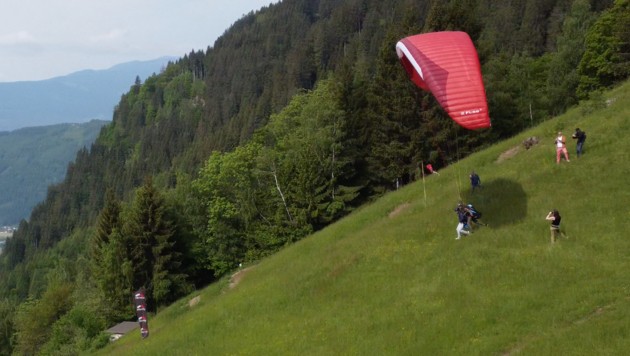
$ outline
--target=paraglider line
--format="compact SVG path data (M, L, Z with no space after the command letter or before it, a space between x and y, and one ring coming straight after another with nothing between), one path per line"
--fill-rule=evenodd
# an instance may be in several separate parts
M457 163L459 163L459 145L458 130L456 126L455 128L456 138L456 175L457 175L456 179L458 191L459 201L462 201L461 183L460 174L460 169L458 164Z
M424 197L424 203L425 209L427 206L427 201L426 186L425 181L424 164L422 160L421 162L421 172L423 185Z

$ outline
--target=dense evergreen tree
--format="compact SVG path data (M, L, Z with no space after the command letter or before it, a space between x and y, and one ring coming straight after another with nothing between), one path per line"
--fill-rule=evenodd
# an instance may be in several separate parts
M128 211L124 212L125 220L122 228L123 240L126 245L126 251L131 270L130 291L145 288L147 295L147 307L153 310L157 307L169 302L183 293L190 290L184 276L179 272L181 253L176 247L174 223L167 214L162 195L155 187L151 178L147 178L143 186L137 190L135 198Z
M5 355L10 355L12 351L12 347L11 343L13 332L14 334L13 322L16 306L16 302L12 301L7 298L0 299L0 354Z
M627 78L630 74L630 0L616 0L613 8L603 13L589 30L586 37L586 49L579 65L580 81L578 87L578 95L582 98L587 98L590 92L609 87L618 82Z
M127 252L126 240L121 234L119 228L115 228L109 236L108 243L103 245L99 250L100 257L92 263L93 276L105 303L102 310L109 320L115 321L124 320L134 315L131 307L130 300L133 290L132 285L133 266Z
M317 230L351 210L352 202L356 196L356 187L342 186L339 179L350 169L351 163L345 152L346 138L352 135L346 131L345 114L340 108L339 99L339 88L333 79L320 81L313 91L295 97L285 110L271 118L270 123L264 131L266 142L274 153L273 164L273 176L278 179L278 190L280 185L284 186L285 194L291 207L288 216L297 220L297 224L306 224Z
M105 194L105 205L99 215L96 225L96 232L92 240L91 247L91 256L98 265L102 255L102 250L110 241L110 237L115 229L120 229L120 217L121 207L120 203L116 198L112 190L109 188Z
M374 190L379 193L393 189L399 184L405 184L409 182L417 166L413 156L418 152L419 138L413 136L419 126L419 110L416 99L410 93L422 94L415 90L400 65L393 49L396 43L397 37L392 32L383 44L377 63L376 74L368 89L367 106L365 114L366 125L369 131L367 146L370 150L367 156L368 172Z
M565 111L568 107L577 103L577 99L576 90L579 82L579 78L577 68L584 52L584 44L587 30L593 21L595 14L591 11L589 1L587 0L575 0L570 12L565 19L562 32L557 39L557 52L552 55L547 82L548 88L548 97L550 100L551 114L556 115Z

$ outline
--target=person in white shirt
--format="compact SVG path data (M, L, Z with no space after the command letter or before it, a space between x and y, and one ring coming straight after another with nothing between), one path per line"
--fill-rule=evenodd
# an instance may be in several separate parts
M563 154L566 161L570 162L567 149L566 146L566 140L564 136L563 137L562 132L558 132L558 135L555 141L556 145L556 158L557 164L559 164L561 159L561 155Z

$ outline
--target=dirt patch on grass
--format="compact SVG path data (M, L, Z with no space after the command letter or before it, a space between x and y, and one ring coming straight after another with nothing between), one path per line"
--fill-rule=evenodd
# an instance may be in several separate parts
M513 157L521 151L521 147L520 146L516 146L504 152L498 157L497 162L498 163L500 163L504 161Z
M521 152L522 148L528 150L536 145L540 142L539 137L533 136L528 138L522 142L522 146L516 146L502 153L497 159L497 163L500 163L504 161L513 157L520 152Z
M410 205L410 203L403 203L397 207L391 212L388 214L389 218L392 218L398 215L403 211L407 209Z
M200 302L201 298L201 296L197 296L193 298L188 302L188 306L191 308L195 306Z
M250 266L250 267L245 268L238 271L233 274L230 279L229 285L229 289L232 289L237 286L240 282L245 276L254 266Z

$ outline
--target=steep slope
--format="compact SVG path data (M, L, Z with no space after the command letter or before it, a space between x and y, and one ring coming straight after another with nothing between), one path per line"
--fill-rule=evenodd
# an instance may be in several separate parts
M393 51L394 40L407 31L418 31L426 19L427 28L475 28L475 9L458 7L459 1L448 9L431 6L431 11L415 11L439 3L420 0L411 2L379 1L347 1L343 7L330 2L282 1L271 10L246 17L239 21L242 30L224 38L234 50L219 51L220 44L204 53L192 53L140 85L135 85L122 97L112 120L89 152L81 150L62 184L51 187L47 199L34 210L28 223L22 224L6 247L3 261L8 277L2 277L3 295L13 295L21 302L46 289L48 278L63 277L80 292L100 292L88 289L72 271L91 271L56 257L62 253L70 261L87 262L78 247L66 255L67 247L84 246L91 240L90 230L103 203L104 193L110 187L126 200L147 176L153 176L162 189L173 189L173 211L192 219L177 218L190 230L179 233L176 239L193 243L183 252L191 252L185 268L171 270L174 276L186 268L198 288L243 260L254 261L264 254L243 248L225 257L222 270L207 262L220 247L249 242L242 238L246 230L250 241L263 240L295 241L294 236L315 225L301 225L296 229L289 211L273 225L290 231L234 228L216 230L230 214L196 215L203 205L185 198L188 182L213 150L229 150L250 137L252 130L264 124L270 114L283 107L298 87L309 88L330 72L341 86L341 97L321 103L321 107L342 106L347 114L340 123L347 124L348 147L341 158L333 150L335 162L348 162L342 185L354 189L369 185L363 201L393 188L396 182L412 181L419 161L429 159L439 168L452 164L454 158L467 156L475 147L492 143L496 137L508 137L530 123L546 120L550 111L543 109L547 74L525 93L521 85L533 72L522 70L521 62L501 61L486 78L509 78L506 82L494 86L491 98L507 99L497 105L492 130L469 136L445 124L429 99L411 91ZM4 332L3 345L11 346L10 334L17 335L19 345L34 351L46 339L52 326L59 336L52 339L56 342L72 340L78 350L87 344L80 338L66 338L65 317L76 320L70 312L57 321L43 319L36 309L27 314L42 322L39 330L24 323ZM499 181L513 196L512 216L494 216L495 224L516 220L527 211L523 192L512 182ZM309 206L315 191L295 195L294 207ZM558 18L567 3L558 8L541 9L541 18ZM250 192L228 180L240 174L226 175L226 191ZM529 5L513 12L511 2L505 11L532 18ZM102 265L102 272L116 271L112 266L124 266L127 261L121 258L108 266ZM526 66L531 70L549 59L543 56ZM458 186L452 178L448 189L465 184L466 171L457 175L463 182ZM131 263L138 272L150 270L139 263ZM519 49L522 42L502 31ZM126 290L102 285L102 292ZM252 214L246 221L268 223ZM492 16L499 23L514 24L505 18ZM155 285L148 278L133 285ZM288 174L283 177L292 183L299 180ZM126 291L117 298L124 306ZM93 310L83 311L87 315L102 315ZM550 37L538 44L556 42ZM211 183L214 177L209 175L202 180ZM452 201L444 212L451 215ZM283 234L290 236L288 240L276 239ZM503 49L503 41L491 41ZM320 211L313 211L302 216L313 216ZM505 84L508 91L496 90ZM138 235L138 244L147 240ZM498 28L489 26L489 34ZM291 16L276 17L280 12ZM412 12L409 3L417 4Z
M177 175L194 176L213 151L229 151L250 139L253 132L265 124L271 115L282 109L298 91L312 88L322 77L335 76L342 88L338 100L345 112L343 119L345 142L340 162L348 162L345 174L336 176L342 186L362 189L359 202L393 188L394 182L411 180L418 161L430 159L437 166L450 163L455 157L454 146L461 150L460 157L498 137L509 137L532 119L522 120L525 106L513 107L516 102L537 104L518 90L511 92L496 91L490 96L507 99L497 108L492 130L480 134L468 133L458 136L453 126L442 124L439 111L426 110L419 114L420 102L435 108L429 97L420 98L410 87L392 49L397 39L408 31L419 31L423 22L437 22L429 28L455 28L479 32L476 13L485 7L472 4L428 11L432 2L421 0L410 2L363 0L337 4L321 1L290 0L277 3L240 19L205 52L193 52L167 67L161 75L149 77L143 85L133 85L116 107L112 121L90 151L78 156L73 170L15 236L16 252L12 264L28 261L37 250L45 250L71 234L73 227L91 225L103 204L102 192L110 188L125 196L138 187L146 175L156 176L165 189L177 185ZM491 41L501 48L522 45L509 36ZM544 22L559 21L549 8L536 17ZM524 8L510 10L511 3L501 12L524 18ZM554 13L566 14L568 4L554 5ZM550 34L536 48L555 41L558 33ZM439 14L448 14L456 23L441 23ZM523 79L519 75L515 78L508 76L517 88ZM506 78L505 73L499 72L486 78ZM546 117L541 110L534 115L539 121ZM488 26L489 35L496 33L493 26ZM510 17L501 18L502 23L510 23ZM501 126L500 119L510 124ZM518 112L519 120L511 120Z
M232 288L226 279L177 303L149 319L151 336L144 341L134 332L104 350L103 354L155 355L222 354L566 354L622 354L630 347L630 297L629 241L630 192L626 189L630 166L630 126L630 82L610 93L606 102L587 102L566 114L466 158L435 175L406 186L250 268ZM489 226L482 227L466 239L456 242L454 205L460 199L477 204ZM554 135L559 129L569 134L578 126L589 134L583 157L573 157L575 143L569 143L572 162L555 163ZM556 207L563 216L562 226L568 237L551 246L546 213ZM481 175L484 189L471 195L466 176L473 169ZM536 135L541 142L526 151L521 142ZM191 308L187 302L198 294L200 302Z

